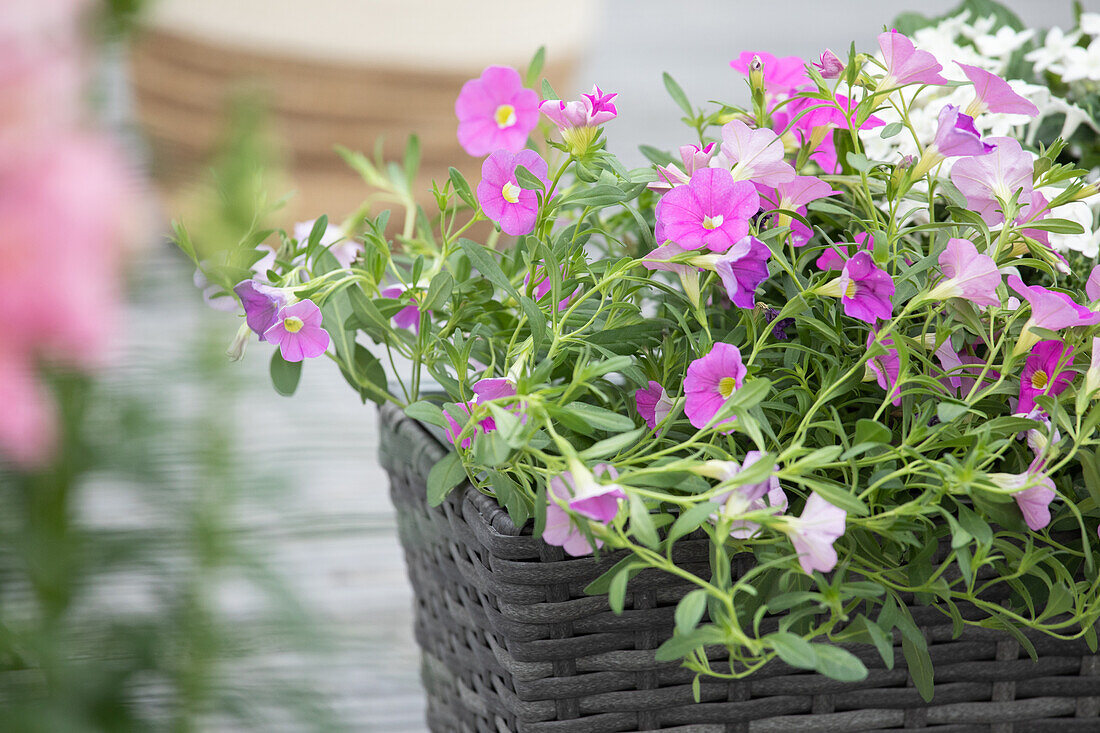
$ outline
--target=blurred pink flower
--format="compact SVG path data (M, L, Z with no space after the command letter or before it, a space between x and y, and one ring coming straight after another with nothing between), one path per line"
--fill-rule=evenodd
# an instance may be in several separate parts
M799 89L810 85L811 81L805 71L805 62L798 56L778 57L766 52L744 51L730 62L730 67L748 76L750 64L756 56L763 62L763 74L765 89L770 97L789 94Z
M815 571L830 572L839 560L833 543L845 533L846 511L833 505L814 492L809 497L799 518L790 520L789 534L803 571L809 575Z
M412 305L407 306L398 311L392 318L393 323L399 328L412 329L414 332L419 333L420 323L420 312L419 307L414 300ZM380 291L380 296L384 298L395 299L400 299L406 289L400 285L394 285Z
M488 66L479 78L470 80L465 83L455 103L455 113L459 120L457 138L468 154L479 157L500 149L515 153L523 149L529 134L538 124L539 106L538 95L532 90L524 88L519 72L510 67Z
M1096 265L1091 270L1086 282L1085 287L1086 294L1090 301L1100 300L1100 265Z
M0 348L0 405L4 405L0 412L0 458L6 457L22 468L31 468L40 465L49 459L56 439L56 417L52 398L36 378L31 361L26 355Z
M944 85L948 81L938 73L943 69L934 55L929 52L917 49L908 37L896 31L888 31L878 35L878 41L888 70L876 87L880 90L884 90L915 83L931 85Z

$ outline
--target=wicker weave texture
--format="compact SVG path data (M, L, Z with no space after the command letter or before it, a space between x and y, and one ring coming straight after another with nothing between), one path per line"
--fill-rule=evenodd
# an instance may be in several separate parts
M437 509L425 503L427 473L447 449L399 410L387 405L381 411L381 461L391 477L391 495L398 512L399 530L416 599L415 632L422 651L422 675L428 697L428 723L436 733L611 733L621 731L675 731L679 733L849 733L857 731L929 730L938 733L1069 733L1100 730L1100 659L1081 641L1065 642L1029 633L1040 658L1033 662L1006 633L969 627L958 638L937 610L916 605L910 608L928 643L935 670L935 698L925 704L907 676L898 637L895 669L887 669L876 651L864 645L849 647L870 669L866 680L845 684L774 661L744 680L732 682L703 681L699 704L692 698L692 674L673 663L656 663L652 650L672 634L674 605L691 588L669 575L643 571L629 586L623 615L613 615L605 597L586 596L582 589L619 559L614 555L573 559L517 528L495 501L470 488L457 490ZM679 542L677 561L687 568L706 569L708 551L706 540Z

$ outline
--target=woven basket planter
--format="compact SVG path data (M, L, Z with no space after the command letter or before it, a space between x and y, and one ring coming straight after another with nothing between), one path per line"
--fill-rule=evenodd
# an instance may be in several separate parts
M849 647L870 669L866 680L842 683L774 661L740 682L702 681L700 703L693 701L691 672L673 663L655 662L652 651L672 634L675 603L692 588L673 576L646 571L630 582L623 615L612 614L605 596L586 596L582 589L620 558L611 554L575 559L532 537L529 528L517 528L494 500L469 487L456 489L440 507L430 509L425 502L427 473L448 449L397 409L387 405L381 412L381 461L388 472L415 601L415 632L423 654L422 674L428 697L428 723L436 733L609 733L617 731L676 731L680 733L815 733L920 729L945 733L1068 733L1100 730L1100 656L1092 654L1083 641L1063 642L1041 634L1028 634L1040 657L1034 662L1009 634L968 626L955 638L950 621L934 608L909 607L927 641L935 670L935 697L925 704L907 675L899 639L895 637L897 666L889 671L876 651L862 644ZM707 567L708 542L687 540L678 543L678 563L697 571Z

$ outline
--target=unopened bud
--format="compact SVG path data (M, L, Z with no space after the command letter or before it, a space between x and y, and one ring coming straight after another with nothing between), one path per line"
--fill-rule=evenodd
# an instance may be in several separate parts
M226 351L226 355L232 362L240 361L243 357L252 332L247 323L240 327L234 339Z
M754 94L758 93L763 95L764 89L764 63L758 55L754 55L748 67L748 72L750 86Z

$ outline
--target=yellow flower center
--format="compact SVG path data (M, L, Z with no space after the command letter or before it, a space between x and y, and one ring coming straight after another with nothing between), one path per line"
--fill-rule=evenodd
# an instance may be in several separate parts
M713 217L709 216L705 216L702 223L703 228L709 230L715 229L722 225L724 219L723 215L720 214Z
M502 188L502 195L506 202L514 204L518 202L520 193L522 189L517 185L511 182L506 182Z
M725 399L729 398L736 388L736 382L734 378L730 377L724 377L719 381L718 390L722 397Z
M515 124L517 120L514 106L509 104L503 104L498 107L494 115L495 121L499 129L509 128Z
M854 281L850 281L846 288L844 297L850 299L854 298L857 292L857 283Z
M289 333L296 333L302 329L305 323L300 318L291 316L284 319L283 324L285 330Z
M1033 375L1031 379L1032 387L1035 389L1042 390L1049 384L1049 378L1045 371L1041 370L1037 370Z

